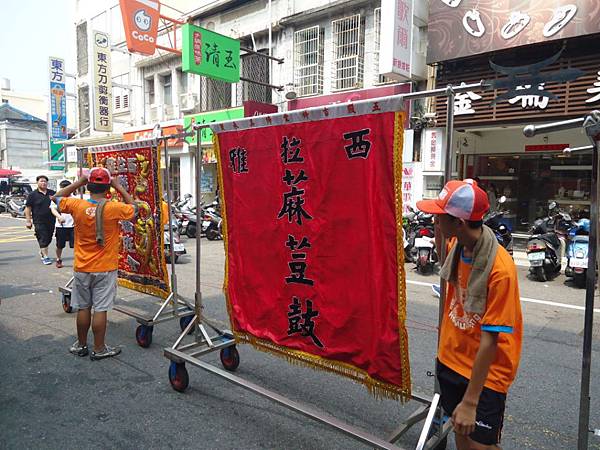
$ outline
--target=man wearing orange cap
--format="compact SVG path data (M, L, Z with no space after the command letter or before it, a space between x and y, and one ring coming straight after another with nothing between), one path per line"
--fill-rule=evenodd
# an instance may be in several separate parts
M436 199L417 202L417 206L421 211L436 215L436 248L446 244L448 252L439 276L446 281L446 292L437 359L437 377L440 385L442 407L451 418L455 430L457 449L497 449L500 441L507 392L515 377L519 365L522 336L522 320L516 267L508 252L498 243L493 231L483 224L483 217L489 209L487 194L472 180L454 180L447 183ZM450 239L444 243L443 238Z
M132 197L105 168L93 168L87 177L82 177L74 183L58 191L55 197L59 212L71 214L75 223L75 249L74 278L72 286L71 305L77 311L77 339L70 349L71 353L82 357L88 355L87 336L91 325L94 336L94 345L90 357L93 361L118 355L122 350L106 346L105 339L107 320L107 311L112 308L117 292L117 278L120 242L119 229L121 220L132 220L137 213L137 208ZM86 185L91 194L88 200L68 197L71 193ZM106 196L111 186L120 194L125 203L106 201ZM93 318L91 311L92 306L94 310Z

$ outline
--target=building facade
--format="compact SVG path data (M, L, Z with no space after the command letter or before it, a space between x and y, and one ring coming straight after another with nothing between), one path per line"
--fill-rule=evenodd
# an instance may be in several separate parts
M307 98L314 104L344 101L415 90L427 80L425 56L427 45L426 23L428 10L426 2L415 2L410 22L412 29L412 79L396 80L379 76L379 53L381 29L381 2L370 0L303 1L283 0L257 0L253 1L223 0L208 2L184 0L174 0L162 6L161 13L239 40L243 49L249 49L257 53L242 51L240 76L281 88L277 89L245 81L233 84L182 72L180 56L160 50L150 57L127 53L120 8L116 0L99 6L80 0L75 5L78 69L79 130L81 135L98 138L147 133L158 123L164 130L196 121L223 120L223 115L254 114L298 108ZM111 42L113 132L107 133L94 131L93 85L91 40L93 31L103 31L109 34ZM195 139L185 139L170 147L169 171L174 197L195 192ZM201 139L204 152L203 171L211 182L201 186L208 200L216 189L216 162L208 139ZM181 48L181 29L173 30L160 28L157 43L164 46ZM284 60L281 64L255 53L272 56ZM254 108L248 107L249 103L264 105ZM393 0L406 5L411 2Z

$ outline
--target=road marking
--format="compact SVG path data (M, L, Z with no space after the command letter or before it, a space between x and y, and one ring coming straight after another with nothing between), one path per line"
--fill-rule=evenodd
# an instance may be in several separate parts
M33 236L23 236L19 237L15 237L6 239L0 239L0 243L23 242L21 241L32 241L37 239Z
M549 306L585 311L585 307L583 306L567 304L558 302L550 301L535 299L531 298L521 297L521 301L526 303L530 303L541 304ZM406 280L406 283L420 286L431 287L434 283L430 283L412 280ZM595 308L593 313L600 313L600 309Z

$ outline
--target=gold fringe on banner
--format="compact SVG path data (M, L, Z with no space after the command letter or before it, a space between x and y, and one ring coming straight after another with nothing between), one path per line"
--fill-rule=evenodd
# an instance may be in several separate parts
M406 293L404 262L404 254L402 234L402 157L403 135L403 113L395 113L394 128L393 161L396 223L397 227L397 258L398 274L397 278L398 300L398 322L400 358L402 362L401 375L402 387L372 378L366 371L347 363L326 358L279 345L267 340L261 339L248 333L235 331L231 302L228 290L229 266L229 247L228 243L227 206L224 195L223 182L223 165L221 159L218 134L213 134L213 143L217 157L219 176L219 185L223 215L223 225L222 230L225 248L225 274L223 286L230 321L234 336L237 342L249 343L258 350L282 357L292 364L308 367L344 376L364 385L376 399L390 399L405 402L411 399L410 365L408 355L408 338L405 327L406 311Z
M394 120L394 137L393 162L395 201L396 227L397 269L398 320L398 328L400 344L399 348L402 365L402 385L408 392L409 397L411 390L411 384L408 337L405 325L406 317L406 277L404 263L405 260L403 238L403 228L402 179L403 167L402 163L403 145L403 126L405 113L396 112Z

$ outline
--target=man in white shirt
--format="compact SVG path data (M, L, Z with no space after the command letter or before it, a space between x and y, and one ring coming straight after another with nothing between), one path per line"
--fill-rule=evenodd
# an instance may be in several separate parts
M74 248L74 220L70 214L62 213L58 212L56 204L52 201L50 208L52 213L56 218L56 223L55 227L56 231L56 268L63 268L62 257L62 252L68 241L70 248ZM59 185L61 189L68 186L72 183L67 180L62 180Z

